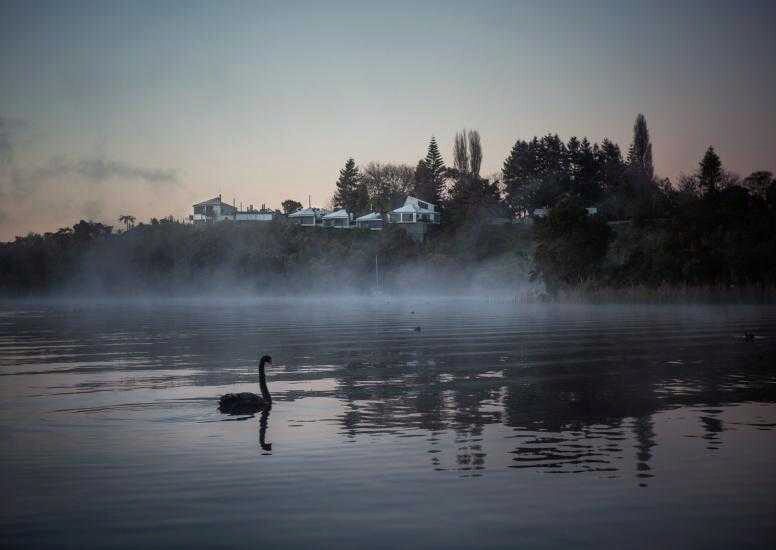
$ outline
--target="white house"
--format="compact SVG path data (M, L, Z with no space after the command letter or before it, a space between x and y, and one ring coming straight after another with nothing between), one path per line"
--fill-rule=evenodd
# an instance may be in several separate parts
M288 215L289 222L304 226L312 226L321 225L323 216L327 214L326 210L310 207L298 210Z
M362 216L356 219L355 222L356 227L363 229L378 230L382 230L384 227L384 219L381 213L373 212Z
M392 211L389 215L388 223L398 223L402 224L413 223L427 223L438 224L440 221L440 214L438 208L434 205L408 195L403 206Z
M237 212L237 208L221 201L221 195L212 199L193 205L193 214L189 219L196 224L222 221L226 219L232 219Z
M255 210L250 208L246 211L238 211L234 216L234 221L239 222L257 221L261 222L272 221L276 216L275 212L263 210Z
M218 197L193 205L193 209L194 213L188 218L195 224L219 222L227 220L238 222L248 222L255 221L264 222L271 221L276 217L276 213L262 205L261 210L255 210L251 204L246 211L238 210L235 206L224 203L219 195Z
M325 227L344 228L348 228L352 227L352 223L353 215L348 212L345 209L341 209L322 216L323 226Z

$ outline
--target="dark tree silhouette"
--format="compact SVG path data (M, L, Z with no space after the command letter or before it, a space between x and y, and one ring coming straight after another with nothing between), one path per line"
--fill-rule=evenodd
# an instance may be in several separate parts
M589 216L586 210L572 200L564 200L556 207L551 209L547 217L537 221L535 232L536 249L535 253L536 273L543 278L549 291L553 291L564 286L575 286L595 276L606 254L611 235L611 231L604 221L597 216Z
M626 167L619 146L608 139L604 139L601 143L599 148L595 152L595 163L597 170L597 177L604 193L612 193L617 191L623 186L625 179Z
M628 152L628 162L629 168L649 181L654 180L654 172L652 146L647 125L645 115L639 114L636 119L633 130L633 140Z
M284 214L289 214L299 210L302 208L302 204L300 202L290 199L282 201L281 205Z
M469 172L472 176L479 177L482 161L482 151L480 135L477 130L468 131Z
M742 181L742 185L752 193L763 198L767 198L769 189L776 185L776 180L774 180L772 173L768 171L755 171Z
M344 208L349 212L356 214L361 213L368 208L368 195L358 167L357 167L353 158L349 158L344 167L340 172L339 177L336 183L336 190L332 202L335 208Z
M361 178L364 190L367 194L366 200L373 211L386 212L399 206L414 188L415 184L415 172L412 167L406 165L386 164L371 162L365 168Z
M479 134L476 130L471 131L463 130L455 135L453 155L455 160L455 167L448 170L448 175L452 177L453 183L449 189L445 207L444 223L449 226L458 227L465 224L476 225L480 223L483 211L501 206L501 198L497 183L479 176L482 156L481 144Z
M712 193L718 190L724 175L720 158L715 151L713 147L709 147L706 151L699 164L698 175L698 181L701 189L706 193Z
M425 164L429 174L431 187L427 192L433 196L423 197L430 201L439 201L441 196L445 181L445 164L440 152L434 136L432 136L430 140L425 160Z
M129 231L134 224L136 219L134 216L127 214L123 214L125 215L121 215L118 219L120 223L124 223L126 227L126 231Z

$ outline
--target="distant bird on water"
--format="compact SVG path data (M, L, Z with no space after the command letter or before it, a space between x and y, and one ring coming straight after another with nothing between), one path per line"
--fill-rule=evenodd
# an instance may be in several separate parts
M747 342L753 342L755 339L755 335L751 332L745 332L744 335L744 340Z
M259 386L261 395L248 392L234 393L225 394L219 398L219 411L228 414L251 414L263 410L269 410L272 405L272 399L267 387L265 372L265 365L272 365L272 358L267 355L260 358L259 367Z

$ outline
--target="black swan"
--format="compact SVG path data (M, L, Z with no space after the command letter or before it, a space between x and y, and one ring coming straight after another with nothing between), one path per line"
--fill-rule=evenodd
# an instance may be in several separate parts
M259 367L259 384L261 396L249 392L233 393L226 394L220 397L219 402L219 411L228 414L250 414L255 413L261 410L269 410L272 405L272 400L266 384L265 365L272 365L272 360L270 356L266 355L260 358Z

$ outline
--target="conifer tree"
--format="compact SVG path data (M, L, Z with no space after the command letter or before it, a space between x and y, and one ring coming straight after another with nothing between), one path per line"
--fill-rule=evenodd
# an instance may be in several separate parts
M416 175L416 192L420 198L436 204L440 201L445 180L445 165L434 136L432 136L428 146L426 158L422 160L423 166L419 163Z
M336 183L336 191L332 200L334 207L339 208L344 208L349 212L356 214L364 210L368 201L368 196L365 191L365 186L362 180L360 172L353 158L349 158L346 163L343 169L340 170L339 177Z
M644 177L650 181L654 179L654 170L652 152L652 147L645 117L643 114L639 114L636 119L633 131L633 141L628 152L628 164L632 171Z
M432 136L429 144L425 161L427 168L435 180L442 177L445 167L444 161L440 153L434 136Z
M706 193L713 192L717 190L723 179L723 175L722 166L720 158L715 151L713 147L709 147L703 157L699 164L698 179L700 186Z

